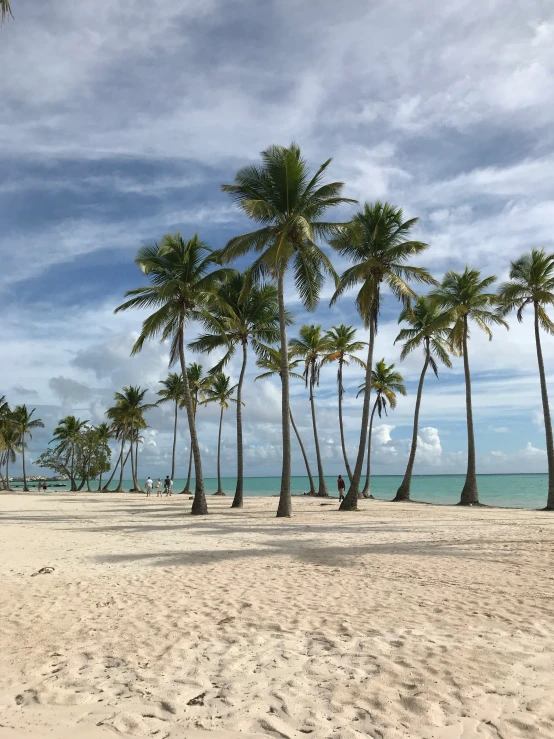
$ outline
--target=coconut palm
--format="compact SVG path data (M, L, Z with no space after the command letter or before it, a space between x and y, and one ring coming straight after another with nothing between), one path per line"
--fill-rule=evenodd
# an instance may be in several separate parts
M177 434L178 410L184 406L184 386L182 374L170 372L166 378L160 381L163 387L157 393L160 398L158 404L170 401L174 403L174 420L173 439L172 456L171 479L175 479L175 462Z
M387 286L394 296L404 304L418 296L407 282L437 284L426 269L406 264L410 259L420 254L428 247L421 241L407 240L418 219L403 220L402 210L388 203L377 202L373 204L366 203L363 208L330 243L341 255L354 263L341 276L340 283L331 301L331 306L348 289L361 285L354 302L369 334L368 355L366 366L365 388L359 448L349 490L340 507L341 510L356 510L363 464L365 455L369 417L371 378L374 345L382 297L382 286Z
M410 500L410 488L418 441L419 417L423 386L427 370L430 365L438 379L438 360L448 367L452 366L449 355L448 338L450 334L452 320L448 313L442 313L434 303L428 298L423 296L418 298L415 304L402 310L399 317L398 322L407 322L411 328L402 328L395 341L404 341L400 357L403 361L414 349L422 347L424 355L424 362L418 386L414 414L413 430L411 447L406 470L403 480L397 491L394 502Z
M290 147L272 146L262 152L262 166L247 165L237 172L234 183L222 186L223 191L228 192L245 214L261 227L257 230L232 238L222 252L222 258L229 261L252 251L259 253L249 272L249 279L255 281L266 275L277 281L279 310L280 342L282 349L282 426L283 454L280 498L277 516L290 516L292 512L290 485L291 468L289 379L284 282L288 268L292 265L296 288L305 307L312 311L318 303L325 272L335 277L334 269L329 259L316 243L318 239L325 238L336 232L337 224L321 221L326 210L341 204L354 201L341 197L343 183L338 182L323 184L322 179L331 160L327 160L312 177L298 146L293 143ZM250 288L246 284L244 294Z
M118 461L110 478L103 489L108 489L110 483L115 473L118 464L120 464L120 477L118 486L115 492L123 492L123 486L124 469L129 455L132 451L132 444L130 444L128 454L124 458L124 451L125 443L128 439L129 430L127 408L116 402L117 403L106 411L106 415L111 422L112 429L115 439L121 440L121 448Z
M76 463L76 455L78 455L78 446L81 439L81 435L89 422L88 420L81 420L72 415L69 415L60 420L53 433L53 437L50 443L56 442L56 451L67 456L68 469L74 472ZM71 489L76 491L77 485L73 472L70 476Z
M271 284L249 286L248 292L243 289L249 279L248 273L236 273L221 287L212 309L202 321L206 331L188 346L196 352L210 352L217 349L225 349L225 355L213 370L221 371L234 355L239 346L242 350L242 362L237 391L237 481L232 507L239 508L243 506L244 467L243 458L242 407L242 390L247 364L249 343L255 348L261 342L265 344L275 343L279 337L279 315L277 289ZM287 326L292 322L292 315L286 313Z
M29 491L27 484L25 460L26 434L32 440L32 432L38 428L44 428L44 424L41 419L31 418L37 409L29 411L26 405L20 405L15 407L13 414L13 421L21 436L20 444L22 457L22 466L24 487L24 491Z
M363 497L367 498L371 497L370 489L371 445L374 416L376 411L381 419L383 411L387 416L387 403L392 411L397 405L396 393L406 396L406 389L403 383L403 377L399 372L394 370L394 363L387 366L384 358L376 362L371 374L371 389L376 391L376 399L371 413L368 434L367 463L366 479L362 493ZM359 387L358 396L366 391L365 381Z
M259 375L254 380L265 379L279 375L281 378L282 366L281 352L279 348L264 346L259 346L257 350L258 358L256 363L259 368L266 371ZM317 495L306 451L293 418L292 412L289 408L289 413L290 421L298 441L303 457L310 486L309 495ZM293 360L289 350L289 377L304 380L302 376L294 371L301 361L300 359Z
M197 363L191 363L187 368L187 375L193 406L194 419L196 417L199 399L202 402L205 398L205 393L211 381L211 377L203 375L203 367ZM190 487L193 457L191 444L189 458L188 471L186 485L182 493L190 494Z
M215 402L219 403L220 409L220 414L218 440L217 467L218 487L215 495L225 496L222 486L221 477L221 439L223 415L224 410L228 409L230 402L236 403L237 399L232 396L238 385L230 386L230 377L222 373L217 373L211 376L211 381L206 393L206 398L204 404Z
M127 291L125 296L131 298L116 309L115 313L132 308L152 308L156 310L143 322L141 332L132 350L132 354L139 353L148 339L171 340L170 365L180 361L184 385L184 396L195 467L195 495L191 511L194 516L208 513L204 485L200 449L195 422L193 405L188 380L185 356L185 325L201 316L204 306L230 274L231 270L221 269L212 270L218 261L211 249L195 235L190 240L186 240L179 233L165 235L160 244L140 248L135 261L150 281L150 285Z
M554 448L551 419L540 335L541 327L547 334L554 335L554 324L547 314L545 308L554 304L554 254L547 254L544 249L539 250L534 248L530 252L511 262L510 281L503 283L498 290L504 314L517 309L517 318L520 323L523 319L523 312L526 306L532 305L534 314L534 330L545 428L548 469L548 493L546 510L554 510Z
M13 422L7 422L4 426L2 434L3 457L2 461L6 468L6 480L7 490L11 491L9 472L9 464L16 462L16 455L22 451L21 446L21 435L17 425Z
M141 490L138 480L138 431L147 427L143 414L157 404L144 403L144 398L148 390L139 386L124 386L121 392L115 392L114 398L120 411L119 420L124 422L128 432L128 436L131 446L131 466L133 486L135 491ZM133 443L135 450L135 455L133 455Z
M337 376L338 394L338 412L342 451L348 477L351 481L352 475L346 451L343 423L342 406L342 401L344 393L343 380L343 372L344 366L348 366L351 360L365 369L365 363L354 354L354 352L361 351L367 342L355 341L356 329L352 326L346 327L343 323L339 326L333 326L331 330L326 331L326 339L329 345L328 349L329 353L322 359L322 365L334 361L338 362Z
M461 495L460 505L479 504L476 474L475 449L472 406L471 385L468 350L468 341L470 337L469 322L473 321L492 340L491 325L509 327L498 312L498 295L486 291L495 280L495 275L482 279L480 270L470 270L467 266L462 274L452 271L447 272L440 286L431 292L430 296L440 311L446 311L453 324L449 334L449 343L456 354L463 356L466 394L466 404L468 447L468 459L466 479Z
M11 417L11 409L4 395L0 396L0 397L0 484L4 490L4 488L9 488L9 482L5 482L4 478L2 474L2 469L5 463L5 454L6 450L4 442L3 432Z
M114 438L114 432L113 427L109 424L103 422L97 425L94 430L96 438L101 444L108 444L111 439ZM100 472L99 479L98 491L102 490L102 472Z
M0 25L4 22L7 17L13 17L10 4L10 0L0 0Z
M319 443L315 409L314 388L319 385L321 365L323 358L329 352L329 345L321 329L321 325L303 325L299 331L299 337L291 339L290 343L291 355L301 357L304 361L304 369L303 376L306 387L309 387L309 398L310 402L315 446L319 480L318 497L329 497L325 479Z

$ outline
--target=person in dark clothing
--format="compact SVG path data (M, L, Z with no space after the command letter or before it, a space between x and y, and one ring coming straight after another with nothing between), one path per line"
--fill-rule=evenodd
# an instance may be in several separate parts
M339 495L339 502L340 502L344 499L345 495L345 483L341 475L339 475L338 478L337 482Z

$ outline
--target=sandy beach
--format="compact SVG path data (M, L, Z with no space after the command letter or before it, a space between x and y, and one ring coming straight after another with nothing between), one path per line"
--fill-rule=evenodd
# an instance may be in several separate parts
M330 738L508 739L554 737L554 516L540 512L499 509L471 509L362 501L360 513L337 513L337 502L294 498L294 519L275 519L275 498L249 498L243 511L230 511L230 499L210 499L210 516L199 519L187 515L191 501L180 496L160 500L132 494L0 494L0 655L0 737L152 737L177 739L249 737ZM55 568L50 574L34 574L44 567Z

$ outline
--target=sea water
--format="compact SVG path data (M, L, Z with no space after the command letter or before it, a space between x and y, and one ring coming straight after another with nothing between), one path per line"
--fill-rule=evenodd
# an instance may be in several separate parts
M540 508L546 506L548 478L545 473L529 474L477 475L480 502L490 505L527 508ZM439 504L458 504L466 475L414 475L412 479L411 496L413 500ZM280 492L280 477L244 477L244 496L276 496ZM375 498L389 500L393 498L402 480L402 476L388 476L376 475L371 477L371 493ZM308 477L294 475L291 479L291 493L299 495L309 490ZM233 496L235 489L236 477L222 478L222 487L228 496ZM213 494L217 489L217 478L205 478L205 489L207 494ZM336 478L327 477L326 481L330 495L337 495ZM179 493L185 488L186 479L174 479L173 494ZM123 486L126 491L133 486L131 480L125 480ZM118 486L116 480L110 485L110 489L114 489ZM318 478L314 475L314 480L317 490ZM141 476L140 483L144 489L144 480ZM90 487L96 488L98 484L93 482ZM191 489L194 490L194 479L191 483Z

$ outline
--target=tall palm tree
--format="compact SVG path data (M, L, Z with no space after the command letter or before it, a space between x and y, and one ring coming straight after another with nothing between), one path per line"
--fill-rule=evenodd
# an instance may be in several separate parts
M71 489L76 491L77 487L75 476L75 470L77 449L81 436L89 421L79 419L72 415L69 415L60 420L53 433L53 437L50 443L56 442L56 451L60 454L67 454L67 468L71 470L70 479Z
M9 487L9 483L6 483L2 474L2 469L5 463L5 456L6 448L4 442L3 432L11 417L11 409L4 395L0 396L0 484L4 490Z
M368 434L367 461L366 479L362 493L363 497L367 498L371 497L370 489L371 449L372 433L374 417L376 411L381 419L383 410L387 416L387 402L392 411L396 406L397 402L396 397L397 392L406 397L406 389L403 383L403 377L399 372L394 370L394 363L387 366L384 358L376 362L371 374L371 389L376 391L376 399L371 413ZM365 382L359 386L358 396L366 391Z
M0 0L0 25L4 23L5 19L8 17L13 17L13 13L12 13L10 4L10 0Z
M242 362L237 391L237 481L232 507L239 508L243 506L244 472L242 418L242 390L247 364L249 343L255 348L259 343L270 344L277 342L279 338L279 314L277 289L273 284L253 285L245 292L245 285L249 279L248 274L236 272L220 289L212 310L202 319L206 332L188 345L196 352L210 352L216 349L226 349L225 355L213 370L222 371L240 345L242 352ZM293 322L292 315L287 312L287 325Z
M220 414L218 440L217 465L218 488L215 495L225 496L222 486L221 477L221 439L223 415L224 411L228 408L230 402L236 403L237 399L232 396L238 385L230 386L231 381L229 376L220 372L215 374L211 378L211 382L206 394L205 405L214 402L218 402L220 407Z
M282 349L282 427L283 453L280 498L277 517L291 516L292 510L290 485L291 467L289 379L284 283L288 268L292 265L296 288L305 307L309 310L316 309L325 272L335 277L335 272L329 259L315 242L336 232L337 224L322 221L323 214L334 206L354 201L341 197L343 183L338 182L323 184L322 180L331 161L327 160L312 176L298 146L293 143L288 147L272 146L261 153L262 164L245 166L237 172L234 183L222 186L223 191L228 192L244 213L260 226L257 230L232 238L222 252L222 258L229 261L252 251L259 253L252 266L249 274L252 281L268 276L277 282L279 310L280 342Z
M172 456L171 477L172 481L175 477L175 462L177 434L178 410L184 406L184 386L182 374L170 372L166 378L160 381L163 387L157 393L160 397L158 404L170 401L174 403L174 420L173 439Z
M15 463L16 459L16 454L21 452L21 435L19 430L14 422L9 422L4 425L2 434L3 444L3 463L6 468L6 482L8 491L12 490L10 485L9 468L9 463Z
M120 420L124 420L128 431L131 448L131 466L133 485L135 491L141 490L138 480L138 472L137 468L138 460L138 431L147 427L144 418L144 413L155 406L156 404L143 403L144 398L148 390L140 387L140 386L124 386L121 392L117 391L114 395L116 403L120 410ZM133 454L133 442L135 445L135 457Z
M517 318L520 323L523 319L523 311L527 305L533 305L534 317L534 329L545 429L548 470L548 493L546 510L554 510L554 447L551 418L540 335L540 327L549 335L554 334L554 324L547 314L545 308L554 304L554 254L547 254L544 249L533 249L511 263L510 274L510 281L503 283L498 290L504 314L517 309Z
M103 422L97 425L94 430L96 438L101 444L108 444L111 439L114 438L114 431L112 425ZM102 488L102 472L100 472L98 490L99 492Z
M185 325L201 316L204 306L224 280L230 276L230 271L225 269L212 270L219 261L210 248L195 235L190 240L186 240L179 233L165 235L160 244L140 248L135 261L142 271L150 279L150 285L137 288L126 292L125 296L131 298L115 309L115 313L132 308L151 308L156 310L143 322L141 332L132 350L132 354L139 353L148 339L171 340L170 365L180 361L184 385L184 396L195 467L195 495L191 511L194 516L208 513L204 485L200 449L195 422L193 405L188 380L185 356Z
M406 307L400 314L398 321L408 323L411 328L402 328L395 341L404 341L400 357L403 361L414 349L422 347L424 355L424 362L418 386L414 414L413 432L410 452L404 478L397 491L394 502L410 500L410 488L418 441L419 417L424 381L429 365L438 379L438 369L437 360L441 362L447 367L452 367L449 355L448 338L450 334L452 320L448 314L440 312L438 308L429 298L423 296L418 298L415 305Z
M299 337L291 339L290 346L292 356L300 356L304 361L304 369L303 376L306 387L309 387L309 398L310 402L315 446L319 480L318 497L328 497L329 495L325 479L319 443L315 410L314 387L319 386L321 365L324 356L328 353L329 347L327 340L321 329L321 325L303 325L299 331Z
M326 339L329 345L328 349L329 353L322 359L322 365L334 361L338 362L337 376L339 424L343 456L348 477L351 481L352 474L346 450L343 425L342 402L344 393L343 380L343 372L344 366L348 366L349 361L353 361L365 369L365 363L353 353L362 350L366 343L355 339L356 329L352 326L339 325L341 326L333 326L331 330L326 331Z
M120 464L120 474L119 483L116 492L123 492L123 483L124 471L128 456L132 451L132 443L126 458L124 454L125 443L128 439L129 428L128 425L128 418L126 408L117 402L114 406L110 407L106 412L106 416L110 419L113 432L115 439L121 440L121 448L119 456L118 464ZM108 489L110 483L115 473L115 467L114 470L104 489Z
M498 312L498 295L486 291L495 280L495 275L482 279L480 270L470 270L467 266L462 274L452 271L447 272L440 286L431 292L430 296L440 310L446 311L453 324L449 336L449 343L456 354L463 356L466 394L466 406L468 445L468 459L466 479L461 495L460 505L471 505L479 503L476 475L475 447L471 390L471 382L468 352L469 322L473 321L492 340L491 325L509 327Z
M187 366L187 375L193 406L194 419L196 417L199 399L202 402L205 398L205 393L211 382L211 377L208 375L203 375L203 370L202 365L196 363L192 363ZM190 449L187 479L183 494L190 494L190 487L192 468L193 457L191 444Z
M348 289L361 285L354 302L369 334L368 353L366 367L365 388L359 448L349 490L339 510L356 510L363 464L365 455L369 417L371 380L374 346L382 297L382 288L385 284L397 299L406 304L418 296L407 282L437 284L426 269L406 264L410 259L420 254L428 247L421 241L407 240L418 219L403 220L403 210L388 203L377 202L373 204L366 204L330 243L341 255L353 262L353 266L347 269L341 277L339 286L331 301L331 306Z
M282 366L281 353L279 348L265 346L261 346L257 348L258 358L256 363L259 368L266 371L259 375L254 380L265 379L278 375L281 377ZM309 495L317 495L314 482L305 448L293 418L292 412L289 407L289 412L290 422L297 438L304 461L309 482ZM289 350L289 377L304 380L302 376L294 371L301 361L300 359L294 360L293 361Z
M24 485L24 491L29 491L27 484L25 460L26 436L27 434L31 440L33 430L40 428L44 428L44 424L41 419L33 419L32 417L36 409L29 411L26 405L20 405L15 407L13 414L14 423L19 432L21 437L20 444L22 456L23 479Z

